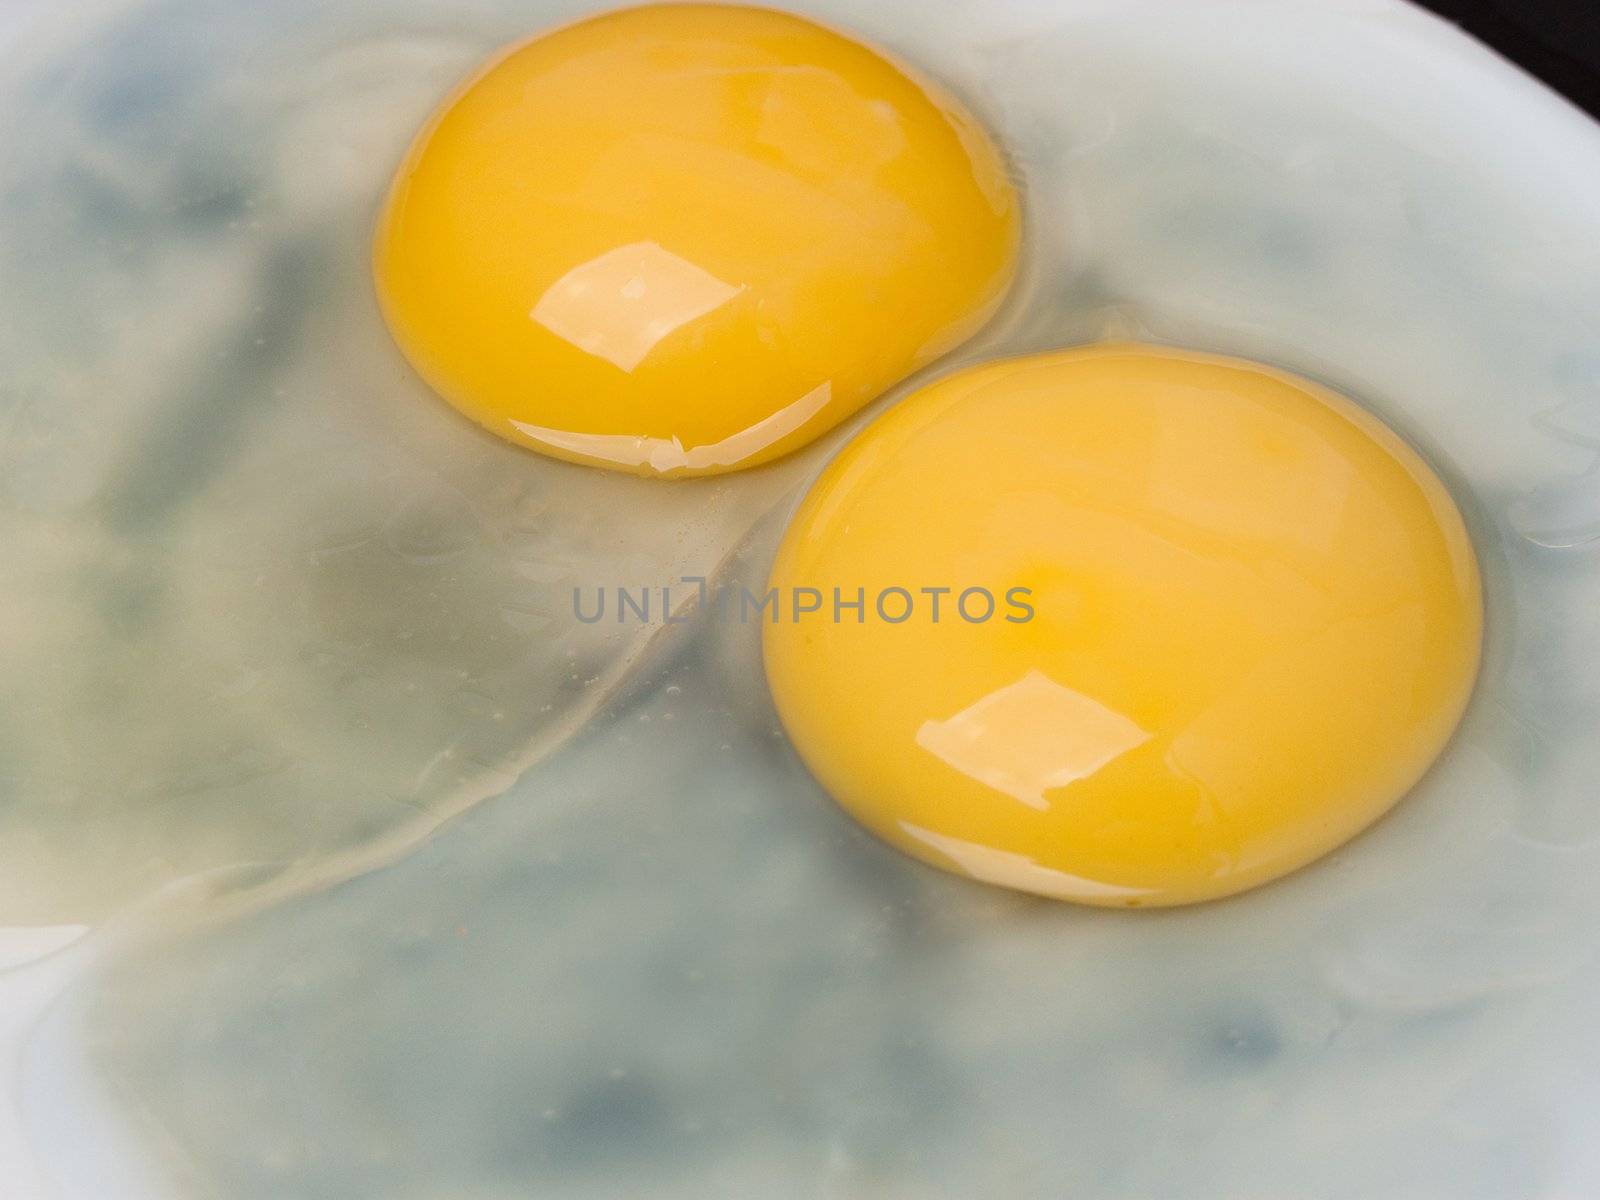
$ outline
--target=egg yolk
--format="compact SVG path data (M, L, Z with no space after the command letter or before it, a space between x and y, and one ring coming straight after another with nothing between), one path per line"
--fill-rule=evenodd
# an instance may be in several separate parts
M796 16L756 8L668 4L619 11L551 31L503 54L461 87L423 129L400 167L375 235L375 279L383 311L397 342L422 376L454 406L499 435L555 457L651 475L707 474L754 465L804 445L897 381L970 336L995 311L1015 271L1020 207L998 151L972 116L949 95L868 47Z
M1354 404L1306 381L1251 363L1164 349L1115 344L996 363L957 373L912 394L848 445L808 493L783 539L771 579L776 601L763 611L766 672L784 726L816 777L849 812L890 843L937 866L987 882L1094 905L1173 905L1227 895L1282 875L1339 845L1391 808L1439 754L1462 713L1478 668L1482 615L1477 565L1459 513L1436 476L1398 436Z

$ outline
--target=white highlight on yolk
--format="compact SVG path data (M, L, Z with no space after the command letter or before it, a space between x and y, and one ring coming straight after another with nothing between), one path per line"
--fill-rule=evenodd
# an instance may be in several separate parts
M800 398L752 426L715 443L685 449L678 437L664 438L636 435L594 435L546 428L514 420L510 423L524 434L552 448L629 468L646 467L659 473L685 468L696 470L735 464L793 432L832 401L831 383L826 380Z
M1026 856L939 834L901 820L900 828L911 837L931 847L952 861L961 871L974 880L1066 900L1107 900L1136 898L1150 894L1151 889L1121 886L1087 879L1041 865Z
M695 264L649 240L619 246L571 269L546 290L529 314L533 321L586 353L605 360L626 373L632 373L664 337L719 308L745 289L722 281Z
M1045 793L1096 773L1114 759L1149 740L1151 735L1127 718L1086 695L1058 683L1034 669L1015 682L990 693L946 721L925 720L917 732L915 743L959 772L1040 811L1050 808Z

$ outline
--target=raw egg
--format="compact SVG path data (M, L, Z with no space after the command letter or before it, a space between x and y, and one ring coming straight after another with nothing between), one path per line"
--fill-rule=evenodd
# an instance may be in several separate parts
M374 275L392 334L421 375L453 405L495 433L552 456L644 474L711 474L764 462L805 444L899 380L969 337L994 312L1014 275L1020 229L1019 203L997 149L972 115L947 93L865 45L794 15L746 7L663 5L613 12L542 35L500 56L452 95L414 142L396 177L376 235Z
M945 869L994 884L1096 905L1171 905L1228 895L1285 874L1344 842L1392 807L1441 751L1464 709L1477 671L1482 620L1479 575L1464 523L1444 486L1416 452L1377 419L1338 394L1261 365L1175 350L1109 344L965 369L916 392L866 429L833 461L803 501L778 551L763 646L770 685L789 737L821 783L849 812L893 845Z

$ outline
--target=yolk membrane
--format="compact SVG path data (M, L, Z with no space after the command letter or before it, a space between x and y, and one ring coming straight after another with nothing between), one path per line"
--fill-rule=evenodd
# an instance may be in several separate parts
M662 4L610 13L547 33L501 55L460 88L422 130L399 169L375 236L375 278L382 309L397 342L421 375L453 405L495 433L553 456L647 475L709 474L754 465L798 448L975 332L997 308L1016 270L1020 205L994 144L954 98L864 45L796 16L748 7Z
M996 363L959 372L913 393L851 442L810 490L783 539L770 582L782 601L763 638L769 684L790 739L824 787L865 826L911 855L978 880L1095 905L1172 905L1228 895L1283 875L1336 847L1388 811L1440 753L1465 707L1479 664L1482 618L1479 573L1461 517L1441 482L1402 440L1355 404L1301 379L1247 362L1134 345L1108 345Z

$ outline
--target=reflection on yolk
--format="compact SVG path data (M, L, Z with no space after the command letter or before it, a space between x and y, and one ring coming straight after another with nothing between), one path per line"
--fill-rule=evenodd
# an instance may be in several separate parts
M375 277L385 316L402 350L442 396L495 433L553 456L646 474L703 474L758 464L806 444L897 381L970 336L996 309L1014 273L1019 233L1019 205L994 145L957 101L861 44L795 16L752 8L672 4L619 11L562 28L505 53L463 86L421 132L402 165L377 229Z
M823 785L868 828L913 855L972 878L1069 900L1111 905L1178 904L1230 894L1279 876L1339 845L1385 812L1423 773L1455 728L1477 672L1482 618L1477 566L1460 516L1436 476L1396 435L1347 400L1266 367L1204 355L1138 346L1101 346L982 366L926 386L880 418L842 452L806 497L783 541L770 583L780 593L816 588L826 603L802 618L780 604L764 632L768 679L789 736ZM874 599L897 588L913 594L909 619L887 622ZM959 593L976 587L996 598L992 616L980 595L958 608ZM883 611L898 619L908 605L897 593Z

